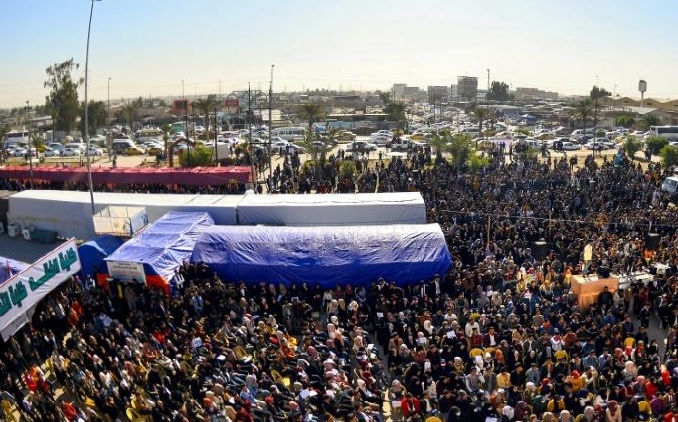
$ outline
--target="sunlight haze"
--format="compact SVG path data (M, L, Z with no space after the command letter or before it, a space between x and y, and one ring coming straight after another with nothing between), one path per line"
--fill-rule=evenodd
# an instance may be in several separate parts
M275 64L273 83L274 92L308 89L355 90L389 90L394 82L417 86L456 84L457 75L478 76L480 89L486 88L488 68L491 80L504 81L512 87L531 87L568 94L586 95L595 83L622 96L637 96L638 79L648 80L647 98L678 98L678 91L673 85L677 59L671 30L678 3L654 0L637 2L623 0L581 1L521 0L512 2L496 0L353 1L249 1L245 2L206 0L104 0L94 4L89 57L89 99L106 101L109 76L111 100L140 97L182 96L182 84L186 96L228 93L246 88L249 81L253 89L268 89L271 64ZM0 107L20 106L26 103L43 104L48 91L43 87L46 67L73 57L80 66L80 76L84 76L87 25L91 3L87 0L8 0L0 3L4 52L0 72Z

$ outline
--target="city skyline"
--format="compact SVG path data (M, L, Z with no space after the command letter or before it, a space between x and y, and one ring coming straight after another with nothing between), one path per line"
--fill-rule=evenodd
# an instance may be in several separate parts
M110 98L204 96L211 93L224 95L251 85L253 89L268 90L271 64L275 64L273 79L273 92L287 92L311 89L386 91L396 82L421 87L456 84L457 75L477 76L479 90L486 87L487 68L491 79L508 83L512 88L531 87L568 95L586 95L594 84L622 96L638 97L638 79L648 81L647 98L678 98L672 71L678 62L671 54L670 18L678 6L657 0L643 3L605 0L589 3L579 0L567 2L524 0L512 3L489 0L474 2L431 0L416 3L394 0L386 7L380 2L345 0L335 2L295 1L283 3L270 1L232 3L203 0L184 2L177 0L103 0L94 3L89 62L89 100L107 101L110 77ZM77 76L84 77L86 39L90 0L29 0L0 3L0 10L6 18L0 33L6 41L5 59L0 66L0 108L19 107L26 103L43 104L48 91L43 86L47 66L73 58L80 66Z

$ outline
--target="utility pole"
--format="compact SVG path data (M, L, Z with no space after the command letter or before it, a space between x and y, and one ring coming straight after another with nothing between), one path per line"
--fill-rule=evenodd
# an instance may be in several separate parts
M33 147L31 130L30 126L29 117L30 108L29 101L26 101L26 126L28 133L28 152L27 156L29 161L30 187L31 190L34 189L33 167L32 163L33 159ZM37 148L36 150L36 156L37 154Z
M269 177L272 181L272 159L271 150L272 146L271 143L272 121L272 98L273 92L272 88L274 64L271 64L271 74L269 88L269 108L268 112L269 120L268 135L269 169Z

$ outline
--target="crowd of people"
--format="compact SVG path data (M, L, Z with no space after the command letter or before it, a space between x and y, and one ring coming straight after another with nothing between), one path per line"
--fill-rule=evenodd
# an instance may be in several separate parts
M0 398L30 420L121 420L138 418L155 421L347 421L372 422L464 421L626 422L651 419L678 422L678 294L678 235L675 224L675 209L658 187L667 171L658 165L642 166L624 159L600 162L590 157L579 167L567 159L499 161L476 173L421 153L408 159L378 160L375 166L366 161L360 177L352 180L359 190L419 190L425 199L428 221L440 223L454 261L448 272L414 284L382 279L361 287L348 284L325 291L313 285L248 285L216 277L206 265L185 263L177 274L178 286L171 296L139 286L114 283L103 287L77 278L58 289L39 305L30 324L0 347ZM605 289L591 306L584 308L570 290L573 275L606 270L616 274L654 273L650 283L632 282L626 289ZM293 191L310 173L290 160L289 182L282 167L276 184L285 183ZM312 179L332 185L331 173ZM647 233L657 233L657 245L646 243ZM537 252L536 243L548 245Z

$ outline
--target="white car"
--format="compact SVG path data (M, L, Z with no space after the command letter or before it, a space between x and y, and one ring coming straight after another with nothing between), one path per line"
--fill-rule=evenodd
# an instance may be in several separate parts
M28 154L28 150L24 148L17 148L13 151L12 155L15 157L22 157Z
M392 141L392 135L390 135L383 133L378 133L372 135L369 140L371 144L372 143L378 145L385 145Z
M574 151L579 150L581 149L581 145L577 144L567 141L566 141L562 143L562 149L566 151Z
M79 148L65 148L63 154L64 157L72 156L75 157L82 155L82 153Z
M62 151L58 149L48 148L46 148L44 152L44 156L47 157L59 157L62 155Z
M91 146L90 146L87 152L87 155L94 156L102 156L103 154L103 149L97 147Z
M379 148L376 144L363 141L355 141L351 143L350 143L346 149L348 151L354 151L352 150L361 151L375 151Z

